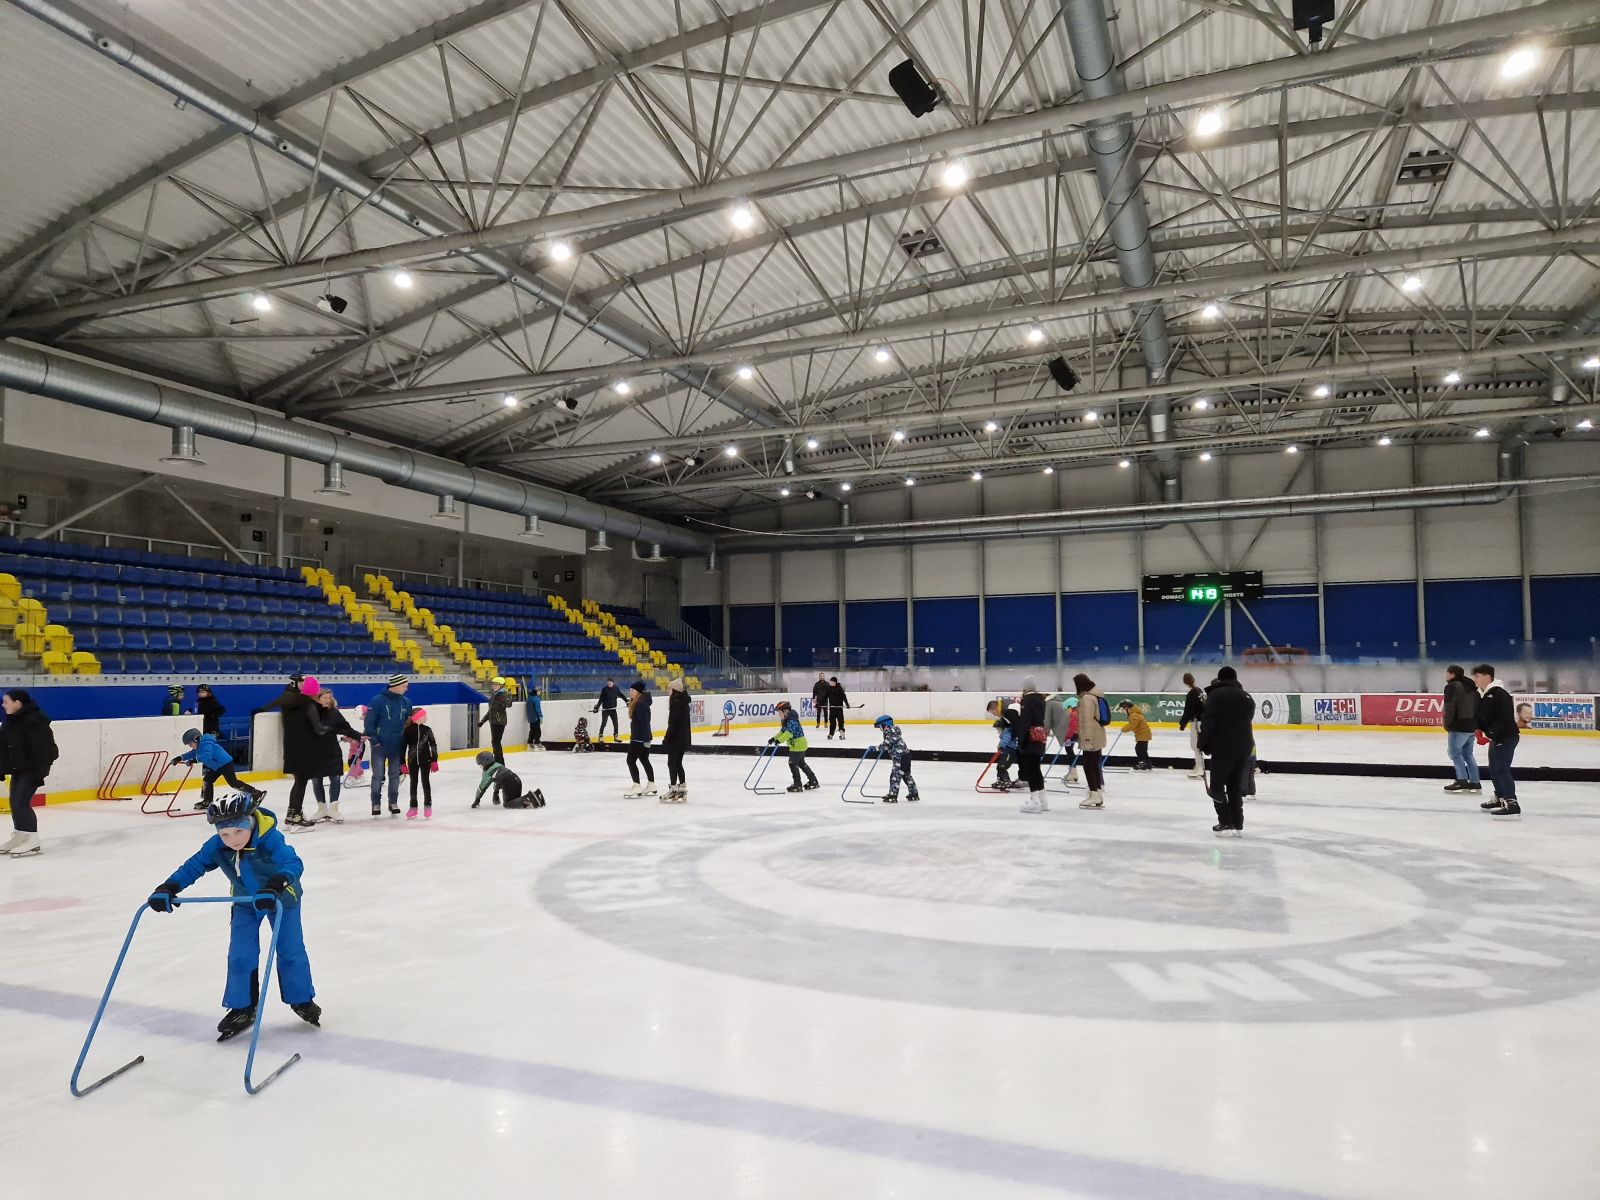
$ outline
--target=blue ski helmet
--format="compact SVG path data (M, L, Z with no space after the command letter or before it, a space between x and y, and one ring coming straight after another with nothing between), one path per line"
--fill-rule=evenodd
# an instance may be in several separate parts
M248 822L252 818L258 807L258 802L252 794L245 792L240 792L222 796L214 800L207 808L206 815L209 824L216 826L235 825Z
M894 724L893 718L888 714L884 714L875 719L874 725L878 728L883 728L891 726Z

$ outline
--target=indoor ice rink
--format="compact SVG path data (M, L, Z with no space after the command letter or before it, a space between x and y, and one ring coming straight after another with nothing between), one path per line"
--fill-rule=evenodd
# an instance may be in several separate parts
M1591 0L273 0L5 0L0 9L0 1087L6 1198L428 1195L871 1200L1593 1200L1600 1171L1600 719L1600 159L1600 7Z

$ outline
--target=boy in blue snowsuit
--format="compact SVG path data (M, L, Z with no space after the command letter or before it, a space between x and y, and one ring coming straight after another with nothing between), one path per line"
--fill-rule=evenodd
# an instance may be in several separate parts
M275 815L259 806L252 794L242 793L223 797L208 808L207 819L217 832L150 895L147 902L152 911L172 912L177 894L211 870L220 868L230 882L233 897L251 896L251 903L230 905L230 939L223 1005L228 1011L217 1027L222 1042L251 1027L259 997L259 925L264 916L278 925L277 965L281 998L305 1021L318 1026L322 1009L316 1004L300 915L302 862L278 829ZM283 905L281 922L274 916L279 902Z
M785 701L781 701L774 707L781 720L780 732L769 740L769 745L783 744L787 748L792 781L787 791L792 793L817 789L820 785L806 761L808 743L798 713ZM802 785L802 773L807 781Z
M1008 789L1013 785L1008 773L1016 761L1018 745L1014 724L1017 718L1017 709L1005 706L1000 700L989 701L986 710L995 719L993 725L999 732L996 765L996 784L999 788Z
M907 802L917 802L919 798L918 788L911 774L911 756L902 734L889 715L883 715L875 720L875 725L881 732L883 741L878 754L891 760L891 772L888 794L882 798L884 803L897 803L899 787L903 779L907 787Z
M196 763L202 767L201 800L193 806L197 810L208 808L212 802L214 782L220 777L232 787L253 796L258 803L265 797L266 791L253 788L239 780L235 772L233 759L221 746L215 737L192 728L185 731L182 740L189 750L171 759L172 767L184 763Z

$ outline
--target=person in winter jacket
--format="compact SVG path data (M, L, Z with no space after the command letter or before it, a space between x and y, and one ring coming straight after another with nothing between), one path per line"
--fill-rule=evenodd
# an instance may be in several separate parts
M413 820L418 816L417 795L420 780L424 801L422 818L432 819L431 774L438 770L438 748L434 733L426 723L426 710L420 708L413 711L404 736L404 755L403 772L410 776L410 801L406 819Z
M182 684L173 684L168 687L166 696L162 702L158 715L165 716L178 716L183 714L183 706L185 698L185 690Z
M826 672L819 672L817 680L813 685L811 693L814 710L816 728L822 728L828 717L830 684Z
M1087 794L1079 804L1079 808L1098 809L1103 808L1104 796L1103 756L1106 745L1106 725L1109 720L1109 708L1104 696L1092 679L1080 672L1073 679L1076 696L1077 738Z
M196 709L201 718L201 732L217 736L220 732L220 718L227 711L217 698L209 685L202 684L197 687Z
M493 690L489 698L485 716L479 722L480 729L486 723L490 728L492 751L496 761L504 765L505 760L502 742L512 700L503 677L496 676L492 681Z
M1495 797L1480 806L1492 816L1499 818L1519 818L1521 812L1511 765L1520 740L1514 698L1495 676L1494 667L1480 663L1472 672L1480 697L1475 720L1477 728L1489 742L1488 764Z
M300 706L301 686L306 676L297 671L289 675L282 692L272 701L267 704L253 709L251 713L252 717L277 709Z
M190 749L170 759L171 765L176 766L182 763L194 763L202 768L201 791L202 800L194 806L196 810L209 808L213 800L214 781L220 778L236 790L250 795L259 803L267 793L239 780L235 771L234 760L213 736L192 728L183 733L182 741Z
M623 693L617 687L613 679L607 679L605 684L598 694L595 706L590 712L602 712L600 727L595 736L597 742L605 737L605 729L608 721L612 729L612 740L616 741L619 735L617 706L623 699Z
M364 722L364 732L369 742L371 767L370 799L372 817L381 815L381 796L386 776L388 781L388 806L390 816L399 816L398 800L404 749L404 735L414 707L405 697L409 686L409 677L397 674L390 678L387 689L369 701Z
M1015 727L1018 712L1013 706L1005 705L999 700L989 702L985 709L993 719L993 727L999 732L996 761L996 786L1007 790L1013 785L1008 772L1016 762L1018 745Z
M303 806L307 787L315 780L323 778L325 771L322 725L316 700L322 689L316 678L305 678L299 685L303 703L282 706L283 735L283 770L293 778L284 822L285 826L302 828L314 826L315 822L304 815Z
M1041 761L1049 735L1046 720L1046 698L1038 690L1032 676L1023 680L1013 725L1013 734L1018 747L1016 763L1019 780L1028 788L1028 795L1020 807L1023 813L1039 813L1048 811Z
M1455 773L1455 780L1443 789L1447 792L1482 793L1481 778L1475 756L1479 695L1476 686L1466 678L1463 667L1453 664L1447 667L1442 699L1442 722L1447 734L1447 752Z
M318 737L317 772L310 781L318 804L313 820L342 824L339 801L347 763L345 750L341 739L345 739L359 751L364 736L351 726L338 707L334 693L323 688L317 695L314 713Z
M528 742L530 750L543 751L542 736L543 706L538 686L531 686L526 703L526 712L529 728Z
M546 806L542 791L526 792L518 775L507 767L495 761L491 752L484 750L475 755L475 761L483 772L471 808L478 808L485 791L492 791L492 803L507 809L538 808Z
M227 977L222 1002L227 1012L217 1027L222 1042L251 1027L259 999L257 981L260 947L259 924L264 916L277 928L277 966L281 999L302 1019L315 1026L320 1023L321 1008L314 1001L314 990L301 920L303 864L276 826L276 817L245 792L217 799L207 810L207 819L216 832L148 896L147 905L158 913L169 913L178 905L177 895L212 869L220 869L230 882L233 897L252 897L252 903L231 905Z
M653 769L650 759L650 746L653 736L651 721L651 697L643 679L634 682L630 687L627 705L630 722L630 735L627 753L627 764L634 787L624 795L635 798L656 793ZM641 765L647 781L641 784L639 775Z
M842 740L845 734L845 712L849 705L848 695L836 676L830 676L827 697L829 716L829 728L828 737L830 741L836 734Z
M1204 694L1198 686L1192 673L1185 673L1182 678L1187 690L1179 725L1179 731L1188 730L1190 751L1194 759L1193 768L1187 777L1195 779L1204 778L1204 757L1199 748L1199 719L1204 709Z
M1130 732L1134 735L1136 759L1133 770L1147 771L1152 769L1149 757L1149 744L1153 735L1142 707L1130 700L1122 700L1117 707L1124 715L1124 723L1121 732Z
M769 739L769 745L784 745L787 749L792 782L787 791L793 793L817 789L820 785L806 761L808 742L798 714L786 699L775 704L775 710L780 720L780 729L777 735Z
M0 777L10 777L8 797L14 833L0 848L0 852L18 858L37 855L42 852L36 817L32 803L33 798L41 789L59 753L51 728L51 720L24 689L11 689L0 695L0 709L5 719L0 725Z
M1199 742L1202 751L1210 760L1210 794L1219 820L1213 831L1220 837L1240 837L1243 825L1243 799L1254 750L1253 719L1256 702L1243 688L1233 667L1225 666L1219 669L1216 680L1205 689L1207 698L1202 715Z
M691 745L690 699L682 678L672 680L668 686L668 716L666 732L661 744L667 755L669 787L661 802L666 803L685 803L687 799L686 778L683 765L684 757Z
M897 803L899 787L902 781L907 785L907 802L916 802L920 799L917 785L911 774L912 763L911 755L901 731L890 715L879 715L874 724L883 738L878 755L889 758L891 765L889 791L882 799L884 803Z

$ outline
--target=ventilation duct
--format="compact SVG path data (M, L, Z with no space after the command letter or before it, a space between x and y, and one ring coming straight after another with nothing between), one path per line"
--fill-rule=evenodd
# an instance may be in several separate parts
M193 467L205 466L205 461L198 453L196 443L196 432L193 426L182 425L171 428L171 446L169 454L161 457L160 461L164 463Z
M437 499L437 511L432 515L434 520L447 521L454 521L458 519L456 499L452 494L440 494Z
M539 516L529 514L524 517L524 528L519 536L525 539L537 539L545 536L540 524Z
M660 543L670 554L704 556L712 543L709 537L540 485L422 453L378 444L195 392L174 388L35 347L0 341L0 385L129 418L205 434L220 440L323 464L333 461L388 484L437 495L446 494L480 507L522 515L534 515L557 524Z
M607 535L605 531L601 530L596 532L594 543L587 548L590 553L608 553L611 549L607 539Z
M324 465L323 485L315 490L315 494L334 496L349 496L351 493L344 483L341 463L337 460L331 460Z

